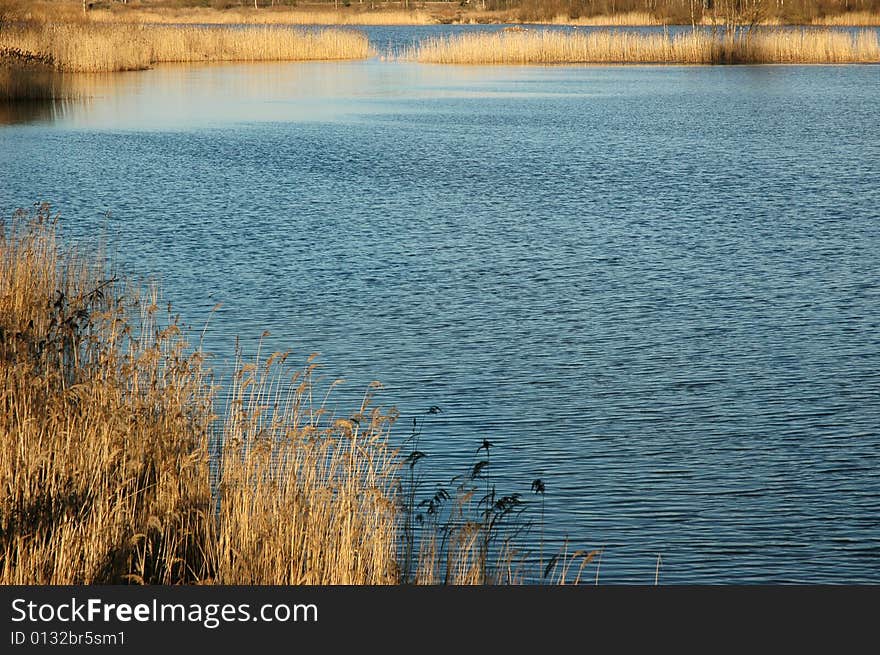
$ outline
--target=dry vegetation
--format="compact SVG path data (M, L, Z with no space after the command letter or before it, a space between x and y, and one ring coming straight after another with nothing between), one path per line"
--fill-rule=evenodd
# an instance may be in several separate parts
M388 433L396 415L371 406L371 394L353 414L345 418L334 418L312 398L314 364L288 377L283 355L275 355L238 366L220 439L222 443L219 470L217 531L209 547L212 574L220 581L234 580L239 584L389 584L398 582L395 490L399 463L396 452L388 444Z
M0 235L0 377L3 389L0 416L0 583L68 584L124 581L126 575L143 581L164 582L198 576L207 521L211 505L204 458L207 405L200 393L202 386L199 357L186 357L176 325L160 329L155 323L156 308L149 297L118 298L114 280L89 257L74 255L62 260L49 213L41 210L34 218L17 217Z
M425 40L403 58L421 62L449 64L549 64L572 63L708 64L767 63L880 63L880 41L874 30L852 33L828 30L768 30L749 33L689 31L683 34L646 34L622 31L580 32L566 33L548 30L467 34Z
M609 15L583 16L572 17L568 14L559 14L548 21L537 21L542 23L547 22L551 24L586 26L641 26L662 25L663 21L649 12L639 11L635 11Z
M330 4L297 7L276 5L254 8L253 4L218 5L175 3L153 3L89 2L89 8L84 12L80 0L0 0L0 7L6 7L5 12L20 20L32 22L78 22L164 24L237 25L397 25L430 24L445 21L443 17L424 10L384 9L372 10L368 4L357 4L348 8L342 7L335 8ZM441 12L451 20L455 13Z
M143 69L160 62L179 62L360 59L371 55L368 39L361 33L336 29L304 30L266 26L241 29L226 27L205 28L190 26L115 25L88 23L31 23L8 27L0 32L0 48L14 49L50 63L56 70L72 72L93 72Z
M408 0L351 2L275 0L251 2L228 0L136 0L125 2L91 0L84 13L82 0L0 0L0 16L3 6L11 7L16 16L24 20L201 24L384 25L534 23L617 26L621 25L706 24L729 19L737 14L755 18L762 24L827 25L880 25L880 0L715 0L711 3L688 0L473 0L469 2L412 2Z
M63 249L56 217L44 204L0 225L0 584L392 584L404 582L465 584L522 581L524 570L511 543L525 526L516 522L524 506L518 494L497 495L489 473L489 442L484 442L473 468L460 477L452 494L439 489L432 498L418 502L417 465L424 456L410 440L411 453L405 457L389 444L396 411L375 406L372 387L351 414L333 415L325 406L330 389L317 385L314 361L301 370L291 368L281 352L239 361L222 401L202 351L191 347L177 319L161 309L156 290L133 285L111 273L100 254ZM575 582L596 552L560 553L547 565L545 578L558 582Z
M88 73L146 69L157 63L172 62L348 60L366 58L374 54L367 39L362 33L343 29L296 29L273 26L252 26L247 28L156 25L129 23L114 24L98 22L75 12L60 13L63 21L48 20L52 5L42 4L32 11L25 5L2 4L5 0L0 0L0 100L26 100L68 97L76 94L72 85L61 73L80 72Z
M0 554L0 583L59 584L102 583L379 584L397 581L394 489L396 462L386 440L394 414L369 406L369 396L352 416L337 420L312 400L314 364L294 375L279 355L239 365L223 419L214 415L215 394L200 351L192 351L175 319L163 319L155 293L140 291L109 275L100 257L61 251L54 219L44 206L31 215L19 214L0 233Z
M880 13L875 13L864 11L859 12L849 12L844 14L823 16L812 19L812 23L816 25L841 26L880 26Z
M133 0L126 2L95 0L88 2L89 10L84 13L82 0L0 0L0 4L15 4L20 15L30 20L170 23L237 24L411 25L440 23L473 24L500 23L545 23L595 25L707 24L743 15L764 24L880 25L880 0L715 0L711 3L691 0L472 0L468 2L412 2L408 0L389 1L341 2L330 0L305 3L292 0L245 1L241 0Z
M222 10L207 7L163 8L142 7L126 9L126 5L89 11L89 19L98 22L120 22L198 24L232 24L321 25L413 25L438 23L437 19L423 11L338 11L317 8L298 10L279 7L275 8L255 9L251 7L238 7Z

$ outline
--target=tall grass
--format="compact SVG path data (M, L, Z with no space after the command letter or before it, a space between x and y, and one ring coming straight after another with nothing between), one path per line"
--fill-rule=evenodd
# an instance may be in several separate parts
M404 525L405 551L402 558L404 580L422 584L488 584L509 583L520 579L524 569L516 563L518 552L514 546L515 538L529 526L517 520L526 507L519 493L503 494L497 492L495 483L490 474L490 442L485 440L476 451L476 459L467 471L452 478L449 485L437 487L432 494L407 510L417 521L418 525ZM424 454L415 449L405 460L412 472ZM408 498L414 499L415 479L409 476Z
M880 26L880 13L863 11L859 12L853 12L837 15L830 15L812 19L813 25L843 26Z
M370 393L350 417L334 418L312 397L314 364L290 377L282 354L241 364L236 374L222 432L222 455L219 467L219 520L209 548L211 570L218 581L242 584L390 584L398 582L395 490L399 463L386 438L396 415L372 406Z
M98 26L87 23L32 23L7 28L0 35L0 45L17 49L29 53L51 63L56 70L67 72L90 72L136 70L148 68L153 61L152 48L145 29L138 26Z
M216 391L199 351L190 348L177 321L162 317L157 294L128 285L108 272L100 257L61 250L54 217L44 205L31 214L18 213L0 234L0 584L183 583L272 584L276 583L377 584L397 581L393 451L385 441L394 415L364 403L354 415L337 420L313 399L312 366L293 376L282 355L241 364L235 377L225 417L214 415ZM222 458L217 465L215 443L222 443Z
M372 386L352 412L335 416L326 406L330 388L319 386L314 361L295 369L284 352L239 359L223 400L202 352L188 343L185 330L161 303L155 288L133 285L111 271L100 254L62 247L57 219L46 204L0 223L0 584L397 584L473 584L522 582L526 573L514 540L529 527L518 520L525 506L519 494L498 494L491 472L488 440L477 449L473 466L431 497L416 502L415 466L424 455L416 449L405 458L389 439L397 412L376 405ZM589 552L555 555L543 577L558 582L578 580ZM565 578L577 558L582 559L577 578Z
M0 48L14 49L50 62L57 70L75 72L94 72L144 69L155 63L176 62L361 59L370 56L372 51L365 35L354 31L328 29L307 31L280 27L233 28L229 27L155 26L128 24L111 24L86 23L32 23L21 26L9 26L0 33Z
M359 59L369 57L372 53L367 37L360 32L328 29L303 31L279 27L256 27L247 29L157 26L144 29L150 45L153 61L158 62L210 61L322 60Z
M0 584L70 584L136 581L164 583L196 580L205 574L203 546L211 510L204 441L210 409L205 397L200 355L188 355L177 324L159 325L156 297L122 289L97 258L61 253L52 216L44 206L33 216L19 215L0 232L0 389Z
M623 31L579 32L569 33L547 30L521 32L479 33L427 39L402 56L407 59L430 63L457 64L550 64L573 63L703 64L770 63L880 63L880 41L876 32L865 30L853 33L829 30L763 30L751 33L727 31L716 34L703 31L692 31L682 34L647 34Z
M553 24L584 26L642 26L661 25L664 23L649 12L642 12L635 11L604 15L572 17L566 14L561 14L557 16L549 22Z
M193 4L180 3L175 6L149 3L101 3L84 13L81 0L0 0L0 17L4 6L14 19L38 22L75 22L166 24L234 25L408 25L437 23L438 19L433 13L419 9L410 10L387 8L370 9L366 4L336 8L331 4L313 5L309 7L267 6L256 9L252 6L215 7ZM439 13L449 13L445 8Z
M725 15L747 14L759 24L815 25L880 25L880 2L875 0L718 0L711 2L684 0L489 0L485 2L369 2L331 3L260 2L256 9L251 2L232 3L222 0L152 0L148 2L97 2L84 14L81 0L0 0L0 22L6 7L16 20L32 20L54 22L125 22L191 24L298 24L348 25L409 25L439 23L491 24L506 23L550 23L580 25L686 25L708 23Z
M355 9L350 10L316 9L265 8L257 10L252 8L240 7L221 10L206 7L164 8L139 7L131 8L124 6L95 10L88 14L92 21L111 22L167 23L182 24L231 24L322 25L415 25L437 23L436 19L425 11L371 11Z

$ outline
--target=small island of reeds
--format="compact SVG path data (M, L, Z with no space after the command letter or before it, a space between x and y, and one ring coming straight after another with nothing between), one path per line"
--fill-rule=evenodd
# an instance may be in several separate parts
M577 31L567 32L540 29L463 34L426 39L403 55L404 59L426 63L451 64L737 64L880 63L880 39L875 31L866 30L851 32L828 30L751 30L729 29L720 31L690 30L678 34L619 31Z
M23 22L5 25L0 32L0 99L40 99L64 97L70 94L62 74L141 70L165 62L274 61L300 61L364 59L372 55L373 51L365 34L345 29L299 29L275 26L254 26L248 28L127 24L107 24L95 22L52 23L48 22Z
M51 63L57 70L67 72L106 72L145 69L154 64L168 62L266 61L288 61L362 59L371 55L372 51L365 35L356 31L332 29L308 30L268 26L244 28L92 23L28 23L6 27L0 34L0 49L15 50Z

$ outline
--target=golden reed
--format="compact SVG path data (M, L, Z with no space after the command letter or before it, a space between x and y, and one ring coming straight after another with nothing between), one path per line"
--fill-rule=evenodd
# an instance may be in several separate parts
M124 24L81 23L32 23L21 26L10 26L0 32L0 48L13 49L51 62L57 70L68 72L102 72L145 69L155 63L170 62L183 62L362 59L373 54L366 36L356 31L330 29L306 30L267 26L259 26L247 28Z
M472 24L539 23L599 26L628 26L674 24L712 24L711 10L704 11L701 4L683 5L694 12L670 11L655 2L645 2L629 11L617 11L602 15L572 15L571 7L559 2L534 2L499 10L484 10L476 7L476 2L463 7L456 3L426 3L421 7L407 10L399 8L370 8L364 3L353 3L348 7L327 7L240 6L221 8L198 6L184 6L186 2L146 5L142 3L111 3L83 12L81 0L0 0L0 21L5 11L16 20L44 22L84 22L189 24L288 25L418 25L443 23ZM800 24L848 26L880 26L880 14L869 11L843 11L843 2L838 3L841 14L816 15L820 6L800 12L787 3L764 5L758 22L763 25Z
M297 374L286 363L284 354L240 363L222 413L216 414L217 392L200 352L189 347L177 322L164 316L156 292L133 287L111 275L100 256L61 249L55 219L44 205L29 214L19 213L0 228L0 584L185 583L264 584L386 584L398 581L396 554L395 453L385 441L395 413L370 406L369 395L351 416L333 417L314 399L313 364Z
M280 8L266 8L258 10L246 8L232 8L223 10L201 7L179 8L128 8L122 6L107 10L94 10L89 15L91 20L99 22L128 22L194 24L228 24L321 25L416 25L437 23L436 19L425 11L346 11L320 10L293 10Z
M404 483L422 452L404 457L389 441L397 412L374 404L375 382L352 412L337 416L326 407L333 385L319 387L314 360L301 369L290 367L286 352L240 358L222 396L202 351L191 346L170 308L163 310L155 287L133 286L110 271L101 253L64 249L56 219L46 204L0 224L0 584L157 584L326 585L523 583L525 557L510 541L520 528L504 532L524 507L518 493L500 497L486 492L488 456L459 479L451 493L435 493L432 512L415 501L416 487ZM543 578L557 584L576 583L598 551L568 551L567 546L543 568ZM425 512L424 523L415 539L416 514Z
M331 6L310 9L275 6L259 7L238 6L222 9L200 6L152 6L141 4L112 3L83 12L81 1L0 0L0 13L4 7L15 19L33 22L77 22L175 24L225 25L403 25L436 23L439 19L428 12L416 9L407 11L390 9L369 10L364 5L335 9Z
M880 41L876 32L869 30L854 32L827 30L761 30L748 35L725 32L714 35L710 32L692 31L676 35L659 33L649 34L623 31L567 32L548 30L533 30L520 32L486 32L428 39L403 55L404 59L428 63L455 64L554 64L577 63L634 64L723 64L880 63Z
M812 23L815 25L836 26L847 26L851 27L858 26L880 26L880 13L875 13L864 11L859 12L851 12L839 15L831 15L813 19Z

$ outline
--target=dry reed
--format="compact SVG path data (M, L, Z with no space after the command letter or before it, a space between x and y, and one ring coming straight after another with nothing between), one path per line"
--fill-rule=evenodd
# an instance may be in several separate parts
M622 31L580 32L568 33L549 30L491 33L486 32L428 39L403 55L404 59L430 63L457 64L534 64L599 63L668 64L875 63L880 62L880 41L876 32L865 30L853 33L829 30L779 30L734 34L728 31L714 35L708 32L694 31L676 35L664 34L646 34Z
M156 297L133 292L120 296L121 290L97 257L61 253L52 217L44 206L33 216L17 215L0 236L0 482L0 584L79 584L133 581L163 583L193 581L205 572L201 552L211 507L204 445L209 409L204 398L199 355L187 356L179 328L174 322L159 327Z
M244 584L392 584L398 582L395 489L398 464L395 451L388 446L387 435L396 415L371 406L371 394L367 393L360 408L348 418L332 418L324 407L312 402L314 364L288 378L283 354L241 365L236 374L223 431L222 459L219 469L219 521L209 552L217 582Z
M831 15L813 19L812 23L815 25L838 26L880 26L880 14L871 12L864 11L862 12L853 12L837 15Z
M348 30L298 30L280 27L253 27L249 28L174 26L152 26L128 24L63 23L57 24L44 23L12 27L0 31L0 48L12 48L51 62L58 71L94 72L144 69L155 63L180 62L362 59L372 54L366 35Z
M646 12L634 12L636 11L607 15L598 15L594 16L573 18L565 14L558 15L551 21L549 21L550 24L584 26L644 26L663 25L661 21L651 14Z
M384 440L395 415L364 404L350 417L337 420L312 400L312 366L291 380L282 355L242 365L236 375L227 414L223 421L213 414L215 392L199 352L190 350L176 321L160 319L158 298L109 276L101 257L61 251L53 216L44 205L31 214L18 213L0 232L0 515L0 584L187 583L264 584L287 583L337 584L377 584L397 581L393 452ZM211 443L222 442L222 459L218 467ZM213 495L211 468L218 479Z
M490 475L489 441L477 448L478 461L458 481L452 495L443 490L416 505L414 485L405 494L401 472L408 463L410 474L423 452L402 458L389 440L397 412L375 406L372 386L352 414L336 416L327 409L328 388L320 393L313 360L302 371L289 367L285 352L238 361L223 411L217 415L218 391L201 351L191 348L178 321L162 311L156 289L137 287L111 274L102 255L63 249L55 217L45 204L0 225L0 584L395 584L474 584L522 582L524 573L511 540L524 528L517 520L525 506L518 494L497 495ZM568 557L566 550L542 576L556 583L577 582L593 555L581 550ZM422 518L417 550L408 547L417 512ZM568 572L580 560L576 576Z
M15 20L46 22L80 22L206 24L347 25L418 25L443 23L468 24L543 23L573 25L607 26L675 24L711 24L713 11L700 4L658 5L655 1L629 5L632 9L613 11L604 15L584 15L583 7L548 2L508 3L505 10L479 9L476 2L466 6L455 3L423 3L413 9L386 7L369 8L364 4L334 7L328 5L292 6L228 6L224 8L205 6L182 6L187 3L99 3L84 14L81 0L0 0L0 21L6 8ZM795 24L841 26L880 26L880 13L868 9L845 11L839 14L820 15L830 11L843 11L845 2L835 7L820 4L798 6L779 2L762 5L758 23L764 25Z
M233 8L222 10L204 7L170 8L131 8L120 6L110 10L100 9L89 13L90 20L98 22L170 23L177 24L229 24L252 25L266 24L281 25L417 25L437 23L436 19L424 11L375 11L293 10L285 8L266 8L258 10L251 8Z
M156 26L144 30L148 35L153 60L159 62L208 61L329 60L366 58L372 54L367 37L362 33L345 30L296 30L279 27L256 27L247 29Z

